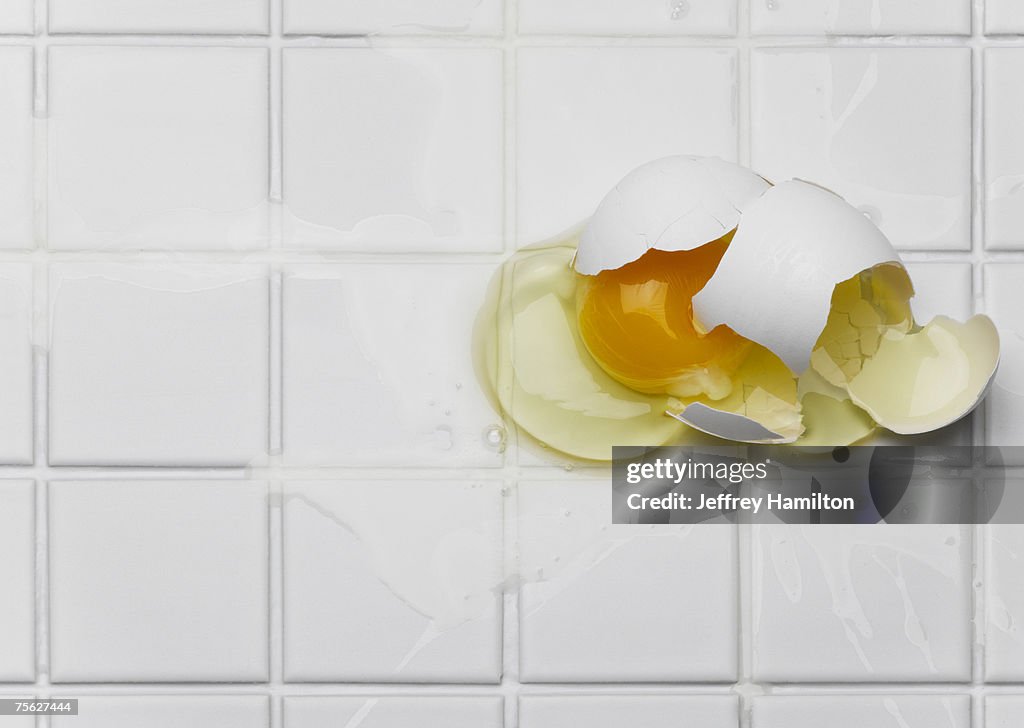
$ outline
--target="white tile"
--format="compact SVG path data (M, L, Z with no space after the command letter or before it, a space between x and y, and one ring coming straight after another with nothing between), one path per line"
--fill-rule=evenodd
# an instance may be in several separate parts
M737 667L736 601L737 595L736 531L730 526L663 526L644 528L611 525L611 495L607 481L519 483L520 623L520 671L523 682L658 682L735 680Z
M698 726L702 728L738 728L737 700L731 697L679 696L660 694L624 696L528 696L520 699L519 714L521 728L564 728L568 726L586 726L590 728L620 728L627 726L638 728L679 728L683 726Z
M379 50L349 49L289 49L284 56L284 163L285 233L289 245L368 251L495 251L501 248L503 196L503 127L502 58L496 49L461 49Z
M0 464L30 464L33 459L33 401L32 296L32 267L26 264L5 263L0 265L0 373Z
M828 34L871 35L969 35L971 31L971 0L750 0L752 33L773 35L824 35Z
M1024 696L989 696L985 702L986 728L1017 728L1024 723Z
M754 700L752 728L818 728L826 724L829 728L945 728L970 728L970 704L968 696L918 695L913 696L891 695L867 695L847 696L829 695L808 697L759 697Z
M266 34L269 28L269 11L268 0L49 0L49 28L51 33L196 33L233 33Z
M51 482L49 496L50 675L55 682L193 682L262 681L268 679L268 541L267 488L264 483L213 481L167 482L150 481L70 482Z
M666 48L527 48L518 50L517 191L519 243L526 244L551 237L588 218L611 188L632 169L652 159L674 154L693 154L735 160L737 151L737 128L735 112L736 54L733 50Z
M498 466L502 456L485 442L485 429L500 420L487 403L474 375L471 349L473 324L491 274L491 267L481 265L382 265L299 267L288 269L284 285L284 452L288 462L304 464Z
M768 525L755 527L754 548L753 668L755 679L779 682L949 682L970 680L972 631L971 542L969 528L958 526L901 526L895 525L803 526Z
M268 283L264 266L65 264L51 268L51 317L49 373L49 461L56 465L246 465L266 453L268 423Z
M990 681L1011 682L1024 682L1024 584L1021 579L1021 565L1024 560L1024 525L991 525L986 527L987 560L986 565L986 641L985 645L986 677ZM1024 488L1024 480L1007 482L1019 492Z
M284 728L337 728L343 726L357 726L361 728L410 728L414 726L443 726L447 728L503 728L503 716L502 699L495 697L384 697L294 697L284 699Z
M598 3L588 0L519 0L519 33L564 34L630 35L730 35L736 32L736 0L713 0L709 2L689 0L608 0Z
M226 696L220 695L176 696L80 696L80 714L76 716L63 716L49 719L53 728L157 728L269 728L269 700L262 696Z
M29 248L33 246L33 52L31 47L0 47L0 159L4 160L0 170L0 248ZM0 19L4 11L0 8Z
M0 7L0 33L23 34L33 34L33 0L5 0Z
M1024 48L1004 49L986 49L985 58L985 118L984 127L985 173L985 227L986 247L993 249L1024 249L1024 143L1020 131L1024 124L1024 101L1020 93L1021 78L1024 73Z
M1024 7L1016 0L985 0L985 32L989 34L1019 34L1024 33Z
M973 283L972 266L968 263L925 263L906 263L916 293L911 301L915 320L921 323L927 323L939 314L963 321L973 314Z
M284 612L285 676L288 681L395 682L498 682L501 672L502 495L499 483L444 483L435 481L298 482L287 486L284 531Z
M986 265L984 269L985 308L1000 330L1001 340L1001 360L994 384L985 403L987 444L1006 447L1024 447L1024 422L1020 415L1024 408L1024 264L999 263Z
M0 555L0 581L3 585L0 595L0 643L4 646L0 652L0 682L32 682L35 677L35 511L34 488L31 482L0 481Z
M503 0L432 0L426 3L419 0L376 0L370 3L359 0L284 0L284 29L286 33L320 35L331 34L356 35L442 33L463 33L495 35L501 33L503 14Z
M0 728L37 728L36 718L24 716L0 716Z
M775 182L798 176L829 187L871 217L899 248L965 250L971 246L971 53L965 48L846 49L768 50L755 52L752 64L752 167Z
M265 246L268 238L268 51L256 48L108 47L51 47L49 65L49 235L51 247L65 249L126 248L191 249L255 248Z

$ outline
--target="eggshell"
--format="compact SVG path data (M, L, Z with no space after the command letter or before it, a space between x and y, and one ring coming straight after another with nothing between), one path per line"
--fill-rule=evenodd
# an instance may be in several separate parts
M990 387L999 363L1000 351L999 335L993 323L987 316L977 315L963 324L941 315L919 330L905 335L894 332L884 337L875 355L864 363L862 370L846 386L853 402L868 412L875 421L897 434L918 434L938 429L959 420L975 408Z
M758 422L746 416L716 409L698 402L689 405L680 413L668 413L673 417L693 428L710 435L740 442L766 444L777 444L793 442L795 438L785 436L768 429Z
M807 370L812 350L827 321L834 286L875 265L890 262L901 266L897 252L877 227L860 212L832 192L806 182L794 180L774 186L747 207L729 248L708 284L693 298L694 316L707 331L723 323L741 335L763 345L780 357L795 374Z
M632 171L603 199L582 235L574 263L577 272L587 275L618 268L639 258L650 248L668 251L689 250L718 239L735 229L744 210L770 187L769 183L751 170L719 159L688 156L673 156L650 162Z

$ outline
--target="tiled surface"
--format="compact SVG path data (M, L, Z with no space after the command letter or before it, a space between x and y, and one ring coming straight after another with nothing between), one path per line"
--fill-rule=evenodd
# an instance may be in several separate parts
M55 33L231 33L264 34L269 30L269 0L49 0L49 31Z
M502 497L499 483L387 482L296 482L286 486L284 520L284 675L289 682L380 682L497 683L501 674L501 606L499 592L503 577Z
M1024 529L1011 525L993 525L985 528L987 553L986 596L986 676L989 680L1003 682L1024 682L1024 581L1021 576L1024 559ZM1008 484L1020 491L1024 486L1024 481L1017 480Z
M381 465L500 466L501 454L485 442L485 430L499 421L477 386L470 347L476 310L465 302L482 300L492 272L490 265L409 265L405 266L371 265L289 267L284 280L283 342L285 457L294 464L348 465Z
M1001 696L988 698L986 702L986 728L1013 728L1024 723L1024 695L1016 696Z
M503 19L503 0L434 0L428 3L411 0L380 0L370 3L353 0L284 0L283 24L285 33L301 35L420 34L466 34L500 35Z
M503 728L503 706L500 698L444 697L321 697L289 698L284 701L284 728L334 728L338 726L358 726L362 728L408 728L412 726L443 726L447 728Z
M971 728L970 698L965 695L942 696L904 695L869 695L847 696L830 695L811 697L759 697L754 700L752 728L816 728L825 724L832 728L966 728Z
M756 679L772 682L967 682L971 675L971 557L969 528L954 526L845 526L811 527L774 525L755 527L753 559L753 671Z
M49 373L50 434L49 462L56 465L247 465L267 450L268 392L268 284L263 266L158 266L69 264L54 267L50 282L51 350Z
M51 47L49 55L48 234L51 247L67 249L221 249L263 247L267 242L268 152L268 53L259 48L108 47Z
M521 587L519 591L520 629L520 678L525 682L627 682L734 681L737 669L735 530L727 526L698 528L672 525L658 526L644 532L630 526L610 526L609 498L606 484L595 480L575 483L520 482L518 496ZM694 584L701 584L699 595L693 591ZM638 605L642 605L642 619L637 618Z
M617 181L642 162L672 154L700 154L734 160L737 154L737 130L735 86L738 58L734 50L707 49L591 47L529 48L517 50L516 185L518 243L527 244L552 237L582 222Z
M1024 122L1024 103L1018 90L1024 70L1024 48L988 49L985 55L985 156L986 246L992 249L1014 250L1024 244L1024 143L1018 132Z
M770 35L867 35L872 36L902 34L909 35L970 35L972 26L971 18L972 0L750 0L751 28L754 33Z
M985 310L996 322L1000 328L1002 353L1000 367L985 407L987 415L987 439L990 444L1002 446L1017 445L1024 441L1024 421L1020 416L1024 403L1024 297L1024 265L1017 263L988 264L984 270L985 296Z
M912 249L969 250L971 239L971 53L964 48L844 49L766 49L755 51L752 60L752 167L776 182L794 177L812 180L836 191L874 220L898 247Z
M34 625L35 597L35 492L32 482L0 480L0 554L4 555L0 563L0 581L5 587L0 593L0 642L4 647L0 652L0 682L33 682L35 675L35 629Z
M34 5L33 0L6 0L0 8L0 33L11 34L25 34L29 35L33 33Z
M286 238L289 245L375 251L498 251L501 246L502 210L502 57L493 49L406 50L382 51L350 49L288 49L284 57L284 118L283 165Z
M63 692L79 694L88 712L35 727L282 728L286 726L560 728L566 725L737 728L753 728L1017 726L1020 690L1019 529L901 533L774 544L748 529L604 531L596 479L503 444L473 371L468 340L478 303L501 256L580 222L616 180L636 164L671 152L723 156L777 177L804 175L846 194L906 249L918 291L917 317L988 310L1006 332L1000 376L975 436L1020 443L1024 235L1018 232L1020 9L1011 1L582 0L237 0L7 0L0 3L0 450L3 481L36 481L36 499L20 484L0 512L0 694ZM973 724L959 693L975 693Z
M1024 34L1024 6L1014 0L986 0L985 7L985 28L987 34Z
M560 728L573 725L587 726L591 728L617 728L628 725L649 728L673 728L691 725L703 728L738 728L737 700L732 697L714 697L634 694L630 696L531 696L520 699L519 724L521 728Z
M33 403L32 298L32 266L18 263L0 263L0 310L4 311L0 319L0 464L30 464L33 459Z
M211 695L180 697L155 695L140 697L110 696L82 698L88 709L75 716L54 717L50 719L51 728L137 728L142 725L151 728L178 728L183 725L192 728L270 728L269 701L263 696L227 696Z
M736 0L717 0L713 2L692 2L684 0L606 0L598 3L587 0L518 0L518 20L520 33L589 35L647 35L662 36L685 35L730 35L736 31Z
M268 679L268 493L266 484L192 481L158 482L117 481L99 482L50 482L49 522L50 670L54 682L250 682Z
M0 47L0 157L5 161L0 170L0 249L33 247L33 146L32 98L33 56L31 46ZM0 23L2 23L4 10L0 8Z

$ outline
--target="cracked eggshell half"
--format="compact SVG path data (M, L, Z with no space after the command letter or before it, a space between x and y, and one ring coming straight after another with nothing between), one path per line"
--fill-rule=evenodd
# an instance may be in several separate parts
M898 254L880 230L860 212L837 195L815 184L794 180L775 185L747 207L733 239L718 268L706 286L693 298L694 316L707 331L722 324L777 354L797 376L808 369L811 353L828 320L835 285L877 265L889 263L902 266Z
M672 156L647 163L631 172L603 199L582 235L574 262L575 271L585 275L595 275L604 270L613 270L636 260L650 249L669 251L690 250L720 238L736 228L745 209L769 189L770 184L751 170L719 159L688 156Z
M918 434L935 430L953 423L971 412L984 397L995 375L1000 357L1000 341L996 327L986 315L976 315L963 324L941 315L925 326L909 334L890 332L883 337L876 352L847 386L852 401L867 412L881 425L898 434Z

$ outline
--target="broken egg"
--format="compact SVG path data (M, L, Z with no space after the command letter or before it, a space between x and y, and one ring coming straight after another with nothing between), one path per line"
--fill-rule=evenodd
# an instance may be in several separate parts
M514 254L496 275L477 323L475 350L479 375L496 408L527 438L577 458L610 461L612 445L688 444L706 435L741 442L841 446L863 441L881 427L900 434L918 434L947 426L969 413L986 393L999 361L999 337L989 319L980 315L963 324L941 317L922 327L911 315L912 283L893 246L870 220L830 190L794 179L773 186L754 172L718 159L669 157L646 164L626 176L603 200L581 229Z

